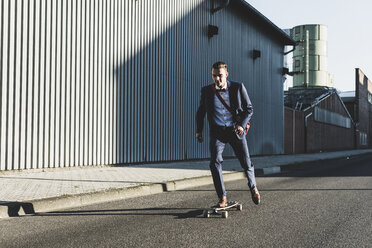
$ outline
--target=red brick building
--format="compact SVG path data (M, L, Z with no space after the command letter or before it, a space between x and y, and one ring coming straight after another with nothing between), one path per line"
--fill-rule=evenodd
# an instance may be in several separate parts
M316 152L327 151L351 149L355 148L355 124L346 107L335 89L324 87L319 87L315 88L293 88L285 93L285 153L289 154L294 153Z
M285 119L284 142L285 154L290 154L303 153L305 152L304 139L304 121L303 123L304 113L300 111L285 106L284 114L285 114L284 121Z
M356 125L355 138L356 148L363 148L372 147L372 83L360 68L355 68L355 75L356 78L355 83L355 92L350 92L354 94L341 94L343 100Z

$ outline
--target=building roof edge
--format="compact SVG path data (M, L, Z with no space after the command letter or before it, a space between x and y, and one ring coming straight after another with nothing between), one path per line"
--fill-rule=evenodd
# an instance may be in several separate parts
M244 0L234 0L239 2L242 4L247 8L249 12L253 14L254 16L263 21L271 28L276 32L279 34L279 35L283 40L286 46L287 45L296 45L296 41L295 41L284 31L276 25L260 12L247 2Z

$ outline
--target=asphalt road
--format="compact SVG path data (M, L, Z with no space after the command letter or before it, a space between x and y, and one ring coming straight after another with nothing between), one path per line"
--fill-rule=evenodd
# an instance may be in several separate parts
M252 203L244 180L226 183L229 200L240 200L243 204L243 211L230 211L227 220L217 217L206 219L201 216L204 208L216 203L216 197L212 186L187 189L183 191L169 192L156 195L84 207L80 208L0 220L0 247L372 247L372 154L357 157L321 162L316 164L308 163L300 168L296 167L281 174L256 178L262 195L262 204L257 206Z

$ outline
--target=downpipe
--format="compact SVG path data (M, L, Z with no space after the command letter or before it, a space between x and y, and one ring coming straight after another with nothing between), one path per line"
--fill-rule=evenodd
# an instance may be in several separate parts
M304 134L305 132L304 137L304 150L306 154L307 152L307 139L308 141L307 137L308 133L307 135L308 119L311 115L312 117L313 112L309 113L309 114L305 116L305 127Z

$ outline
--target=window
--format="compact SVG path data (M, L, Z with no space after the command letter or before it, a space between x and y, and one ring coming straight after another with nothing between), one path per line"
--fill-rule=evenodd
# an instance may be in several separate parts
M296 69L298 67L300 67L300 60L295 60L295 65Z
M360 145L367 145L367 134L363 132L361 132L359 133L360 139Z
M371 105L372 103L372 94L368 92L368 101Z
M351 119L340 114L323 109L316 107L314 109L314 120L320 122L329 124L346 128L351 128Z

